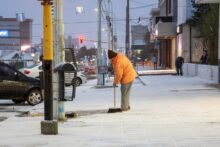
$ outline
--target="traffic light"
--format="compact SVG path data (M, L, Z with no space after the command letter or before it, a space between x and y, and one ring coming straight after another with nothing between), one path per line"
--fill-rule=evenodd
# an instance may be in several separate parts
M85 40L85 37L84 36L80 36L79 38L79 42L82 44Z

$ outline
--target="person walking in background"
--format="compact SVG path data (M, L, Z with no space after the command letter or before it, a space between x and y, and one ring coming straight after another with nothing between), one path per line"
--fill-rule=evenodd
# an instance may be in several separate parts
M130 103L129 103L131 87L134 80L137 76L137 74L133 67L132 63L130 61L125 55L118 53L115 52L111 50L108 50L108 57L112 62L114 73L114 86L118 86L116 85L120 83L121 85L121 107L122 111L126 111L130 110Z
M205 51L204 49L203 54L200 59L200 63L203 64L208 64L208 55L206 49Z
M154 70L158 69L157 68L157 65L158 59L156 55L154 54L152 58L152 61L154 65Z
M184 62L184 58L180 56L176 58L176 62L175 63L176 67L177 75L179 75L183 76L182 67L182 66Z

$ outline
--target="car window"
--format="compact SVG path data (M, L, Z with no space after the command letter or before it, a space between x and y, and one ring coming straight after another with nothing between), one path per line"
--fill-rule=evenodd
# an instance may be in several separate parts
M7 66L0 66L0 77L4 79L12 79L16 76L15 75L16 72L12 69Z
M9 68L7 68L8 76L14 77L16 74L16 73L13 69Z

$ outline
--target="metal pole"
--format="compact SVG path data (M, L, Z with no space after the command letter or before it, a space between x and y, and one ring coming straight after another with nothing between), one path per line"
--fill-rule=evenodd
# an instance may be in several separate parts
M53 36L52 26L51 7L51 3L47 1L42 4L44 5L43 12L44 13L43 20L43 28L44 34L43 32L44 37L43 40L44 44L43 59L44 79L45 97L44 103L45 115L45 120L53 120L53 101L52 82L52 69L53 51Z
M114 46L113 49L116 50L117 50L118 46L117 45L117 30L116 26L117 28L116 21L114 21L114 19L116 19L116 17L114 18L113 19L114 23L113 22L114 26L114 31L115 35L113 35L114 42Z
M111 30L111 47L113 51L114 49L114 41L113 28L113 21L112 23L111 27L112 25Z
M53 121L53 95L52 88L53 90L52 79L53 81L52 72L53 52L53 31L52 22L51 9L52 1L50 0L43 0L41 4L43 5L43 41L44 45L43 56L43 69L44 73L43 80L44 86L43 84L44 90L44 109L45 113L44 117L45 121L41 121L41 133L44 134L51 135L58 134L58 125L57 121Z
M97 67L101 65L102 65L102 54L101 39L101 4L102 0L98 0L98 26L97 30L98 28L97 39L98 40L97 47ZM97 72L97 85L103 85L104 81L103 82L102 74L98 73L98 70Z
M108 19L109 17L108 21L109 33L109 40L110 44L109 42L110 46L110 49L113 50L114 50L114 46L113 33L113 23L114 22L111 22L111 18L113 18L113 10L111 13L112 13L112 16L110 16L110 11L109 13L110 9L110 0L108 0ZM112 20L113 21L113 19Z
M219 32L218 37L218 83L220 83L220 9L219 10L219 30L218 34ZM220 3L219 6L220 7Z
M110 0L108 0L108 4L106 17L108 29L108 49L111 50L112 50L111 41L110 37L111 33L110 34L111 28L110 13ZM109 59L107 57L107 65L111 64L109 63ZM105 79L104 78L104 74L103 77L103 82Z
M97 44L98 50L98 65L101 65L102 63L101 56L102 58L101 53L102 55L101 41L101 4L102 0L98 0L98 35L97 33L98 40L97 38L98 42Z
M129 4L129 0L127 0L126 13L126 37L125 41L126 53L127 57L130 57L130 25L129 20L130 16L129 12L130 14L129 10L130 8Z
M110 37L111 26L110 17L110 12L109 14L110 8L110 0L108 0L107 14L106 18L108 23L107 26L108 24L108 49L113 49L111 48Z
M64 42L64 37L63 13L63 0L54 0L55 11L54 22L54 30L55 36L54 34L55 40L54 44L55 48L54 53L55 51L54 58L55 58L54 62L54 66L55 66L61 62L64 62L65 57ZM53 87L54 97L54 105L57 107L54 107L54 118L60 120L60 121L64 121L66 118L65 119L64 103L63 101L59 101L59 85L57 81L59 81L58 73L54 73L53 76L54 76L53 81L54 89Z

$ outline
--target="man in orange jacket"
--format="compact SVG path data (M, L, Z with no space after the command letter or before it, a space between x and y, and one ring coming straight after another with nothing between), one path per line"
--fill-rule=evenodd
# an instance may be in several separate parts
M126 56L122 54L114 52L115 51L109 50L108 51L108 57L112 62L112 64L114 72L114 86L118 86L116 85L120 83L121 85L121 107L122 111L128 111L130 108L129 100L132 84L137 75L136 71L134 69L132 64Z

